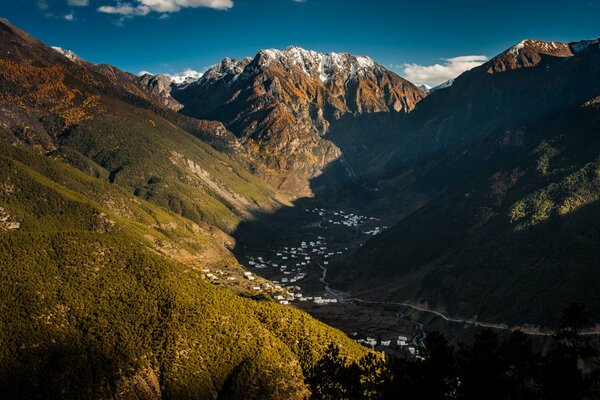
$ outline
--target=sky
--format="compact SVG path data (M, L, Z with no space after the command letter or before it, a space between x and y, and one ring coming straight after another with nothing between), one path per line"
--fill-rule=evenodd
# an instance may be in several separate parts
M481 63L526 38L543 40L570 41L600 37L600 0L562 0L528 1L506 0L499 2L448 0L419 1L391 0L0 0L0 16L48 44L69 49L91 62L111 64L136 74L142 71L173 74L189 69L202 71L226 57L239 58L255 55L261 48L282 48L294 45L321 52L343 52L367 56L415 83L435 86Z

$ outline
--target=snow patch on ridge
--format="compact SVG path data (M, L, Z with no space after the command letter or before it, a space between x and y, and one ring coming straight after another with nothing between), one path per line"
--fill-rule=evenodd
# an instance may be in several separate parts
M284 67L292 65L297 67L305 74L311 76L318 77L321 82L325 83L330 80L332 76L337 74L348 75L353 78L358 74L374 69L378 66L371 58L364 56L355 56L345 53L320 53L310 50L306 50L297 46L290 46L284 50L270 49L261 50L258 55L260 66L268 66L274 63L278 63Z
M80 61L83 59L77 55L77 54L70 50L65 49L61 47L56 46L52 46L52 49L56 51L69 59L73 61Z

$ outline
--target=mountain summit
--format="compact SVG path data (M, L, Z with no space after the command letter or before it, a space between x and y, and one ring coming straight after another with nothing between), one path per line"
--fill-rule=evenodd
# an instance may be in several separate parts
M525 39L497 56L486 64L488 73L500 72L520 68L537 66L541 61L543 56L561 57L569 57L583 50L589 46L598 43L598 39L570 43L556 42L549 42L529 39Z
M345 115L357 115L376 112L407 113L426 95L421 89L367 57L340 53L324 54L292 46L282 50L269 49L259 51L255 57L238 60L226 58L211 68L197 81L174 90L173 95L184 107L181 112L195 117L218 120L234 133L245 147L253 150L257 163L264 165L271 173L265 177L282 189L297 194L309 193L308 179L320 174L324 168L341 154L336 146L323 138L333 124Z

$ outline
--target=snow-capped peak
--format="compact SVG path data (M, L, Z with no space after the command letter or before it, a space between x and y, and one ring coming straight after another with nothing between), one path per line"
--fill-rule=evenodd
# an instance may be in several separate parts
M555 55L560 56L570 55L569 44L554 41L550 42L529 39L525 39L515 45L500 55L507 54L516 60L520 53L526 48L537 52L543 54Z
M147 75L155 77L162 76L167 77L170 81L171 84L178 86L184 86L200 80L204 74L204 73L189 68L181 72L173 74L155 74L151 72L147 71L140 71L137 76L142 77Z
M452 78L445 82L444 82L437 86L431 89L431 92L446 88L452 86L456 78Z
M252 60L249 56L240 60L228 58L227 56L225 59L206 70L206 71L199 82L202 83L208 81L215 81L220 79L226 76L239 76L243 72L245 68Z
M203 72L200 72L189 68L179 73L173 74L165 74L171 79L171 83L180 86L189 84L198 81L203 76Z
M278 63L285 67L295 66L302 70L307 75L318 77L322 82L326 82L335 74L339 74L353 76L374 69L377 65L371 58L364 56L353 56L347 53L320 53L311 50L307 50L297 46L290 46L284 50L270 49L261 50L257 56L260 66L268 66L274 63Z
M73 61L80 61L83 59L77 55L77 54L70 50L64 49L60 47L56 46L52 46L52 49Z

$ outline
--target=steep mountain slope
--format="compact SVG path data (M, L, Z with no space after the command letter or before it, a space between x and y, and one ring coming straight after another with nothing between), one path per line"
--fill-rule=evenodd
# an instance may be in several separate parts
M163 99L163 105L168 108L177 111L184 107L171 97L171 78L167 76L161 75L156 76L145 74L139 78L141 85L145 87L153 94Z
M239 221L250 216L255 210L277 206L273 191L235 161L235 148L226 144L228 133L220 123L194 120L177 114L165 107L163 95L147 90L135 76L106 65L96 65L65 56L15 28L5 21L1 21L0 28L0 103L3 112L0 116L0 125L13 134L16 142L26 144L45 154L59 158L90 174L126 188L129 192L169 209L197 223L207 223L225 231L232 231ZM228 148L230 156L223 155L199 139Z
M409 124L405 129L410 132L410 137L402 138L404 146L399 155L406 157L463 145L475 137L489 132L519 125L540 117L575 107L597 95L600 85L598 62L598 41L582 42L569 44L526 40L499 55L486 63L467 72L456 78L450 87L434 92L413 111Z
M341 344L344 353L356 360L366 352L342 333L317 322L305 314L270 302L245 299L207 283L199 269L230 262L229 256L209 230L133 196L118 187L89 176L61 162L47 158L19 145L8 145L4 140L12 136L4 131L0 140L0 277L0 389L6 398L149 398L238 398L242 392L245 398L303 398L308 393L304 380L331 342ZM171 260L181 260L186 266Z
M422 100L407 117L400 119L387 115L365 116L347 121L334 129L327 137L341 148L345 157L354 160L356 169L363 173L364 178L379 178L383 169L388 176L401 175L406 165L416 159L458 148L479 136L515 127L535 119L575 107L597 95L600 85L598 62L598 40L564 44L527 40L516 45L484 64L464 73L455 79L450 86L435 91ZM368 152L359 139L361 135L378 138L366 145Z
M595 321L600 319L600 298L593 288L600 283L597 264L600 254L600 243L598 219L600 192L598 161L600 157L597 134L600 130L598 99L600 92L600 50L597 40L566 45L544 44L541 49L558 49L558 56L538 52L539 58L532 56L532 43L524 42L475 70L463 74L449 87L432 93L418 105L405 127L424 125L417 130L408 131L384 180L398 191L426 193L432 200L393 228L365 244L345 266L340 266L333 272L339 285L367 292L372 296L419 302L457 317L466 317L502 323L553 325L550 316L570 301L580 301L591 307ZM503 62L507 56L518 60L522 51L527 51L530 64Z
M420 89L366 57L357 57L346 54L321 54L296 47L291 47L284 50L262 50L255 57L238 60L226 59L210 69L197 81L174 90L173 95L184 107L181 111L187 115L220 121L237 136L242 145L249 150L257 165L267 165L263 175L283 189L296 194L309 194L307 179L319 175L327 165L340 156L338 147L322 137L336 121L346 114L357 115L368 113L407 113L425 95Z

